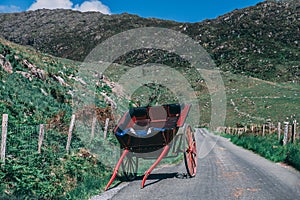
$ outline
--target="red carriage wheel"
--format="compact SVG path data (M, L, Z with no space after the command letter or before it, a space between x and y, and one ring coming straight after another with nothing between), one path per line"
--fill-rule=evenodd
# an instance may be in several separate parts
M185 140L184 158L186 168L187 172L190 177L194 177L196 175L197 161L197 157L196 142L194 134L190 125L186 125L184 131Z
M133 156L133 153L129 152L124 158L121 164L123 172L124 177L129 181L131 181L135 179L137 175L138 165L138 158Z

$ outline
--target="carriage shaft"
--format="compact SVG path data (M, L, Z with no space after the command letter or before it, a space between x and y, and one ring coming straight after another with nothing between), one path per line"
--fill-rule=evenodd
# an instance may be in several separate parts
M145 173L142 181L141 188L144 188L145 183L147 178L155 167L156 167L166 154L167 154L170 147L169 145L166 145L160 155L155 162Z
M113 174L110 180L105 188L105 190L107 190L114 180L118 172L118 168L119 169L122 162L125 157L129 152L129 150L127 149L125 149L122 154L118 162L115 167Z

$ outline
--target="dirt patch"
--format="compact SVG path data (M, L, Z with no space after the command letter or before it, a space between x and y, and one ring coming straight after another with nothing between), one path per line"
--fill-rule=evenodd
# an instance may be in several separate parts
M235 188L234 193L233 191L233 195L235 199L239 199L244 193L245 192L247 191L252 192L256 192L260 189L254 188Z
M245 190L244 188L235 188L234 194L233 194L235 198L236 199L240 198L243 194Z
M254 188L248 188L245 190L252 192L256 192L260 189Z
M218 148L217 149L221 151L225 151L227 149L220 147Z
M230 179L236 178L240 176L241 172L223 172L222 176Z

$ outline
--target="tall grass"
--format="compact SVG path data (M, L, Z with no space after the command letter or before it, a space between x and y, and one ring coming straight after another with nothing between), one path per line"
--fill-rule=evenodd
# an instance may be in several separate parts
M222 135L224 136L231 139L232 142L237 145L250 150L274 162L284 162L289 164L299 170L300 170L300 145L298 140L295 144L289 143L285 146L282 145L282 139L279 141L276 135L267 135L263 137L262 136L258 136L243 134L241 135Z

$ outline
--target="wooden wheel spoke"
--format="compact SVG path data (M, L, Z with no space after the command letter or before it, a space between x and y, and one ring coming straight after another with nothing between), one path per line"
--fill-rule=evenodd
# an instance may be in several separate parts
M192 131L192 130L191 126L187 125L185 129L185 138L186 144L184 154L184 158L187 171L189 176L192 177L196 175L197 159L196 143L195 139L194 134Z
M132 160L128 163L130 164L129 167L130 171L129 169L129 173L133 174L134 172L134 162L133 164Z
M127 166L128 165L128 161L125 157L124 161L124 165Z
M125 177L128 181L131 181L135 179L136 177L138 165L138 162L137 157L136 159L133 155L127 154L122 163L123 173Z
M191 153L191 160L194 167L196 164L195 158Z

